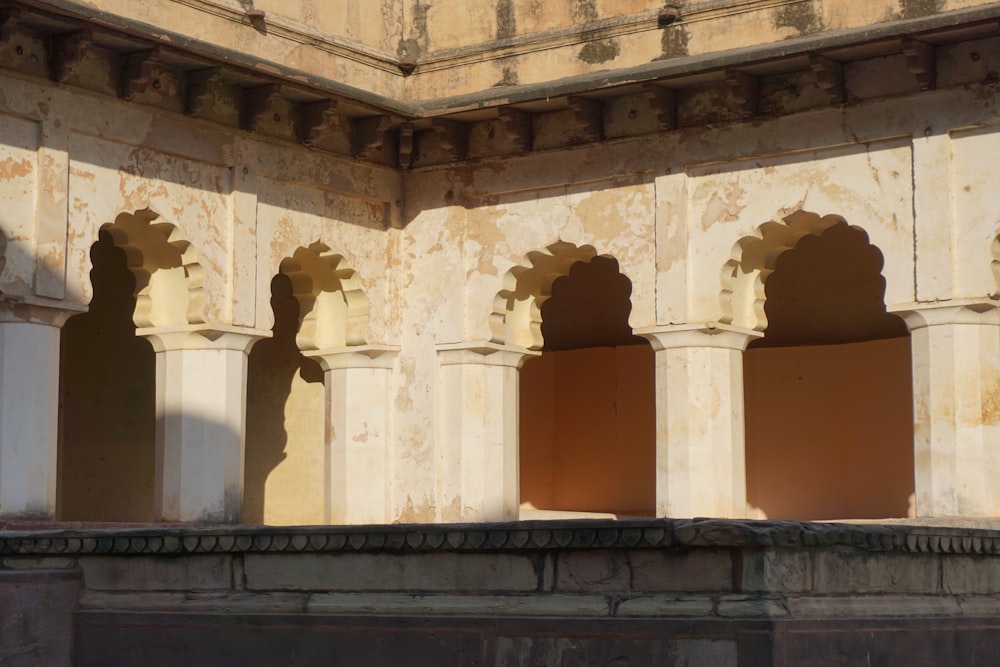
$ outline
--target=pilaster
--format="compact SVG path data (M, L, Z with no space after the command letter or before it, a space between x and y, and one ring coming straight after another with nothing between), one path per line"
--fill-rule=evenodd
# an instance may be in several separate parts
M911 332L914 408L914 451L916 510L918 516L997 516L1000 512L1000 390L1000 303L987 300L937 302L932 304L912 304L894 310L905 320Z
M529 357L539 354L522 348L485 342L438 345L437 350L440 367L438 403L437 498L440 519L444 521L509 521L518 519L519 501L518 438L519 383L518 370Z
M762 333L714 323L675 325L635 331L650 341L655 353L657 423L656 428L656 512L659 517L690 517L699 516L743 518L746 512L745 440L743 386L743 352L750 341Z
M317 361L324 370L325 402L325 521L330 524L347 524L386 523L390 522L391 452L390 447L389 390L392 368L398 352L397 346L360 345L307 351L304 355Z

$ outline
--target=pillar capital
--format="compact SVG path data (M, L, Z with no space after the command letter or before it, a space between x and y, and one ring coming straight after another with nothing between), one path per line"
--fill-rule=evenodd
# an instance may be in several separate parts
M356 368L381 369L391 369L399 352L399 346L381 345L357 345L302 351L303 356L315 360L321 367L325 371Z
M272 331L218 324L192 324L188 325L140 328L136 330L136 334L149 340L155 352L187 350L204 350L209 349L238 351L246 355L255 342L272 335Z
M518 369L530 358L541 355L541 351L534 350L512 345L505 345L487 341L472 341L456 343L440 344L436 346L439 362L443 366L466 364L490 366L503 366Z
M45 325L61 328L70 317L89 309L85 306L32 296L24 296L4 295L0 294L0 323L25 323Z
M675 324L636 329L633 333L648 339L655 352L667 349L693 347L744 350L751 341L763 336L763 332L714 322L705 323Z
M890 307L888 311L902 317L911 332L926 327L934 326L970 324L979 325L1000 325L1000 301L988 298L961 299L931 302L917 302Z

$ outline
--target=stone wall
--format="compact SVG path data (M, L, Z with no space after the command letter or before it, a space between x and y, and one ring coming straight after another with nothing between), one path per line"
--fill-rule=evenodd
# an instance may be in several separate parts
M853 525L764 522L659 520L339 528L167 528L19 531L10 526L0 537L2 595L9 596L23 580L67 609L82 584L74 617L42 614L38 605L23 607L28 624L46 622L39 646L58 646L73 634L75 665L126 665L311 664L321 656L330 664L396 664L404 658L419 665L553 665L612 664L829 665L858 661L870 650L873 664L969 664L988 659L1000 621L1000 533L992 529L906 525ZM25 659L15 665L43 664Z

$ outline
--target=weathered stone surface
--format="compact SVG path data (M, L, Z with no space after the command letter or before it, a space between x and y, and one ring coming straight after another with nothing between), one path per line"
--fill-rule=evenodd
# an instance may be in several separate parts
M248 554L245 558L246 589L250 590L427 591L450 591L459 590L473 592L506 591L533 591L539 588L538 574L531 559L524 556L485 553L467 554L439 553L424 555L397 556L385 554L293 555L266 555Z
M989 595L1000 593L1000 560L995 556L962 556L955 555L941 557L942 583L942 592L954 594Z
M742 575L741 588L745 591L780 591L785 592L808 591L812 584L812 557L814 552L810 550L798 551L791 549L747 549L742 552Z
M930 555L918 556L898 555L884 556L862 552L831 549L816 553L813 559L813 591L825 593L938 593L940 578L938 557Z
M624 591L629 590L631 574L628 554L624 551L599 550L601 551L571 551L560 554L555 563L556 578L555 585L556 590L565 591Z
M632 579L631 590L639 592L682 591L705 591L724 592L732 590L732 561L729 553L722 550L707 549L695 551L667 550L661 551L637 551L629 553L629 560L632 570Z
M73 616L82 582L79 571L8 571L0 570L0 664L11 667L70 667L75 664L72 660L73 636Z
M232 588L232 573L230 557L223 555L189 555L183 558L146 557L79 557L78 562L88 590L125 591L194 591L228 589Z

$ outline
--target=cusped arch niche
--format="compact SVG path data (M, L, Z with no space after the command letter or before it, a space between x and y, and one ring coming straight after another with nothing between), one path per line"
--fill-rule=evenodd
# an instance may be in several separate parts
M177 227L170 222L156 222L160 215L147 208L130 213L120 213L113 222L103 226L102 230L109 233L116 247L124 251L128 268L134 276L136 304L133 319L138 328L199 324L203 322L204 290L203 269L190 242L182 238Z
M367 298L361 287L357 272L346 265L344 257L334 253L323 243L317 242L305 247L299 247L292 256L281 261L280 271L291 280L293 294L299 305L299 332L296 338L297 346L304 351L362 345L366 344L366 331L369 307Z
M551 297L553 284L558 278L568 275L573 265L579 262L588 262L598 255L594 247L589 245L578 246L570 242L558 241L541 250L529 252L520 264L506 273L503 279L503 286L494 299L493 311L490 317L491 342L536 350L542 349L544 342L542 331L542 305ZM599 255L613 260L611 255Z
M729 258L723 266L721 280L722 323L763 332L768 324L764 306L766 301L765 286L767 279L775 270L778 258L785 252L794 248L803 237L810 236L821 236L824 232L838 224L847 225L850 229L862 234L867 244L869 235L860 227L847 224L845 219L836 215L821 216L811 212L799 210L778 220L768 221L755 229L753 235L743 237L733 247Z

